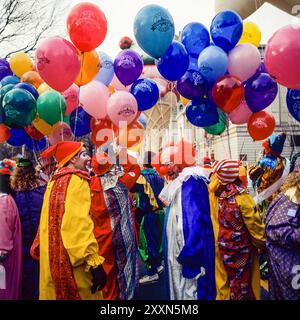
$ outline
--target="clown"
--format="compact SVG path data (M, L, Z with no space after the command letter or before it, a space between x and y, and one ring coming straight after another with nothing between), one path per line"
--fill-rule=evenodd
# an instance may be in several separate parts
M263 151L263 155L256 164L250 167L249 172L250 179L252 180L253 185L256 195L254 198L255 203L259 205L259 209L262 216L264 218L267 209L272 201L277 195L279 190L290 170L290 161L283 157L281 155L286 137L285 133L276 134L275 133L268 138L262 145L264 149Z
M133 215L131 209L129 191L135 183L138 178L140 173L140 168L129 155L124 155L126 161L118 161L118 165L114 164L113 159L106 152L98 150L97 154L92 159L92 168L95 174L91 179L90 184L92 202L91 207L91 216L94 223L94 233L99 245L99 255L105 257L103 267L107 275L107 282L103 290L103 296L105 300L129 300L133 299L137 283L138 274L137 265L137 249Z
M102 265L104 261L103 257L98 255L98 244L93 233L94 226L90 215L91 199L89 185L89 177L88 168L91 160L81 142L64 141L50 147L42 153L40 157L55 157L58 164L58 168L48 183L44 197L39 228L38 232L31 249L31 255L40 261L40 275L39 300L97 300L102 299L101 289L105 286L106 278Z
M0 300L14 300L21 299L22 277L22 237L21 226L18 209L12 195L12 191L10 187L10 177L13 173L15 166L15 162L8 159L0 160Z
M210 202L211 216L215 237L215 272L217 292L217 300L243 300L260 299L260 281L257 248L263 248L265 243L264 232L264 226L256 209L253 199L248 193L245 184L241 178L243 175L239 161L231 160L223 160L214 162L212 173L212 178L209 186L210 194Z
M210 217L210 212L207 182L202 167L195 167L195 151L192 145L186 142L182 141L177 144L170 145L163 150L160 156L160 165L159 172L166 175L170 182L162 191L159 196L162 202L167 206L165 224L165 243L164 247L167 279L169 291L170 300L211 300L215 299L214 251L214 238L212 225Z

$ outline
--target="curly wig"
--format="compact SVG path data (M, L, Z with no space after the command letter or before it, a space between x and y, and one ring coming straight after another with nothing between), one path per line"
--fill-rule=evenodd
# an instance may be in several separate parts
M34 189L42 185L42 183L38 176L37 172L33 166L28 166L30 167L17 167L14 173L11 177L11 188L15 191L29 191Z

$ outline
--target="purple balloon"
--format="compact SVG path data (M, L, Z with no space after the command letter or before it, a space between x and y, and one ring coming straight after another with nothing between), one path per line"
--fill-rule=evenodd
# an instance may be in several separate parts
M266 68L264 63L262 62L256 71L256 73L268 73L267 69Z
M3 66L9 67L9 64L7 60L2 58L0 58L0 65L5 65Z
M177 90L181 95L187 99L193 100L198 98L202 98L206 93L207 91L208 85L206 81L198 71L193 69L189 69L177 82Z
M126 86L131 84L137 80L141 74L143 69L143 63L140 55L136 52L132 50L128 49L120 52L115 59L114 64L114 70L117 77L122 84Z
M245 88L245 99L248 105L252 112L258 112L266 108L275 100L278 90L277 84L268 73L260 73L246 81Z
M0 59L0 82L4 77L8 76L13 75L13 73L10 68L9 63L4 59Z

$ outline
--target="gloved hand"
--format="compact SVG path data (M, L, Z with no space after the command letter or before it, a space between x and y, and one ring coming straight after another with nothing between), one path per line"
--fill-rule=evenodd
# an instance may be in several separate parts
M106 283L107 279L106 274L101 264L96 268L91 268L90 271L92 275L93 279L92 280L92 284L91 293L93 294L97 291L98 291L102 290Z

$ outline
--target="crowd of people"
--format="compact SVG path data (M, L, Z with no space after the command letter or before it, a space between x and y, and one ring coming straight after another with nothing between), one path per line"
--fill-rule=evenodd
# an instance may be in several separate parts
M281 155L285 140L285 134L273 134L263 144L263 153L257 163L248 168L244 167L241 161L222 159L213 162L206 156L200 165L196 164L196 154L192 145L184 141L167 145L159 154L146 151L141 165L123 149L114 159L106 152L98 151L91 159L82 142L61 142L45 150L41 155L42 166L35 167L33 160L20 157L16 161L5 159L0 161L0 300L81 300L135 300L138 287L157 282L162 272L166 274L166 284L169 300L260 300L260 282L262 277L268 281L270 299L300 300L300 152L289 161ZM140 277L139 263L145 264L146 276Z

